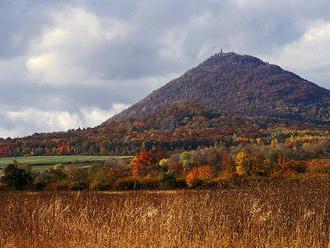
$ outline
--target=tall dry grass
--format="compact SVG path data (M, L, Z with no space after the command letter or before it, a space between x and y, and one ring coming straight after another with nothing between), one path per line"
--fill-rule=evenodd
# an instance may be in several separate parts
M0 193L0 247L48 247L172 247L247 247L329 248L330 216L329 181L317 182L262 184L253 185L242 188L222 190L214 190L159 192L139 192L105 193L90 192L76 193L65 192L19 193Z

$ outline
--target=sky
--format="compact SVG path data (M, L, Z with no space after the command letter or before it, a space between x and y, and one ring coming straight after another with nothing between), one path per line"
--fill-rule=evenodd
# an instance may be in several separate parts
M0 0L0 137L19 137L36 133L96 126L144 97L170 80L175 78L220 50L252 55L271 63L276 64L330 90L330 0L324 0L184 0L47 0Z

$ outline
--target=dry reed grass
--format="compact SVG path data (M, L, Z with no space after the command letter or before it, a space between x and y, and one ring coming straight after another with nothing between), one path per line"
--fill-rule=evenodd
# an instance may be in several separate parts
M329 181L321 182L287 183L283 182L270 185L258 184L235 189L215 190L156 192L104 193L91 192L73 193L68 192L14 193L0 193L1 210L0 215L0 247L6 248L13 247L23 248L28 247L63 247L173 247L247 247L329 248L330 216Z

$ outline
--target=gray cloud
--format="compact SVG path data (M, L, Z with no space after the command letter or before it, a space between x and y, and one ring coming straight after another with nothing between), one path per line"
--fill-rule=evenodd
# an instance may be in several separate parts
M170 0L103 0L91 1L87 0L55 1L3 0L0 4L0 85L2 89L0 93L0 136L26 135L30 133L96 125L126 106L131 104L221 49L258 56L272 63L277 63L325 87L330 88L329 75L330 63L329 59L330 43L330 2L326 0L316 0L312 2L305 0L280 0L271 2L260 0L188 0L184 1Z
M35 1L23 0L2 0L0 3L0 24L1 28L0 37L1 42L0 53L0 58L8 58L22 55L26 50L26 41L32 37L39 34L44 26L52 22L49 13L55 11L60 11L66 1L62 0L56 1L43 1L39 0Z

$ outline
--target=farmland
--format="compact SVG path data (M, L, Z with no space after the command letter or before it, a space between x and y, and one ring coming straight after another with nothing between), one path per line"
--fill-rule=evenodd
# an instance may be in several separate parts
M30 165L35 169L49 168L50 167L57 164L64 164L62 165L68 164L87 163L100 161L104 161L111 158L112 159L121 159L130 158L127 156L98 156L78 155L73 155L69 156L39 156L17 157L10 157L0 158L0 171L9 164L13 162L15 160L20 163Z
M126 192L44 192L37 193L17 192L0 193L0 200L3 206L0 216L0 246L5 248L14 247L147 247L253 247L328 248L330 244L329 240L330 232L330 203L329 196L330 184L329 180L318 180L316 181L286 182L275 182L268 184L254 184L229 189L213 190L144 191Z

